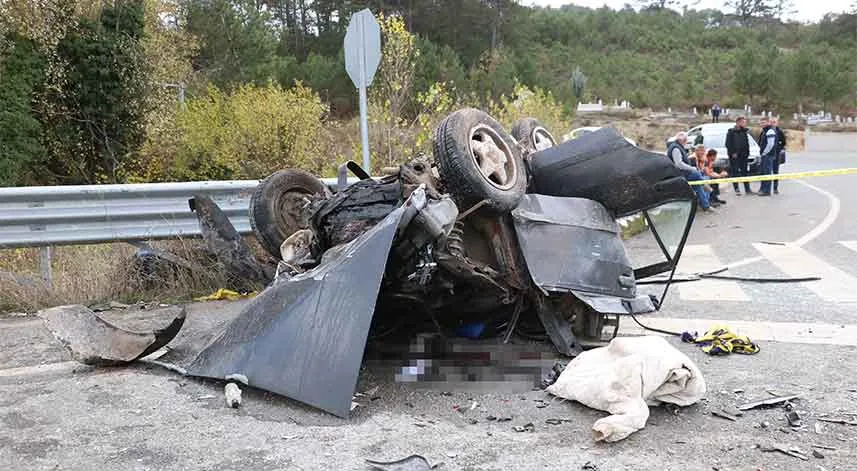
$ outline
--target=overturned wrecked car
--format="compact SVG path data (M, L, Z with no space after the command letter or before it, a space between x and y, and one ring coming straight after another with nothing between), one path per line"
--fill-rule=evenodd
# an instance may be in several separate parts
M558 145L549 132L533 118L518 121L510 134L485 112L463 108L444 119L435 132L432 159L419 156L375 179L351 161L346 167L360 180L348 185L342 173L335 192L314 176L299 170L281 170L261 182L252 199L249 215L257 241L277 260L276 266L258 261L213 201L199 196L190 202L200 221L206 241L235 273L268 284L237 317L218 331L187 365L187 375L222 379L230 375L244 375L249 385L277 393L343 417L348 415L368 336L427 326L441 334L468 337L547 338L562 355L573 356L588 344L616 336L620 317L658 310L667 287L660 297L637 292L638 279L674 271L695 213L695 195L676 168L662 156L635 147L610 127ZM658 260L636 266L628 257L616 219L635 214L645 218L662 254Z

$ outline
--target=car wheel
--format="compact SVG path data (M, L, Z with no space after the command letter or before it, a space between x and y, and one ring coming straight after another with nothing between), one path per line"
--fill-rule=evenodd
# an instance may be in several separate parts
M439 175L446 189L464 210L485 201L483 209L498 212L508 212L516 206L525 192L527 180L522 159L518 149L499 123L487 114L479 110L468 108L453 112L440 123L435 134L433 152Z
M535 118L524 118L516 122L513 127L511 133L514 138L522 145L527 153L535 152L558 145L557 142L550 132Z
M250 203L250 224L261 246L277 259L281 258L280 247L284 240L300 229L305 229L308 224L304 208L313 195L329 195L329 191L321 180L306 172L294 168L277 172L262 180L252 195Z

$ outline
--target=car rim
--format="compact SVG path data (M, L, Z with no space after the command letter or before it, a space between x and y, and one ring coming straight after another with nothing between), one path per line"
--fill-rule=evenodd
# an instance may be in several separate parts
M549 132L545 128L541 127L537 127L533 132L532 137L535 149L538 151L553 147L555 143Z
M516 163L507 144L492 128L480 124L472 129L469 140L470 154L484 179L497 188L504 190L513 187L517 179L517 170Z
M298 190L293 190L285 193L280 197L276 204L277 210L274 215L276 226L286 238L292 234L286 234L287 230L286 228L295 230L303 228L307 225L302 215L302 210L304 206L310 202L310 194L306 192Z

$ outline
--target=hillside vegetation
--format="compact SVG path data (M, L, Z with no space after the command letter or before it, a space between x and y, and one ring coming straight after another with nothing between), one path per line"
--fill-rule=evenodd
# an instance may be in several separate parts
M441 116L459 106L482 106L507 124L522 116L536 115L560 135L568 131L576 103L600 97L606 102L629 100L635 108L705 109L716 101L725 107L740 108L746 103L780 112L825 110L846 114L857 111L857 13L828 15L820 23L806 25L779 21L776 1L748 2L772 8L749 11L686 10L679 1L655 2L639 11L577 8L548 9L525 7L510 0L130 0L110 2L92 0L0 0L0 185L71 184L202 179L257 178L281 167L297 166L328 175L343 160L358 154L355 90L345 73L341 42L351 13L368 6L382 23L385 56L370 92L371 144L375 169L427 150L432 128Z

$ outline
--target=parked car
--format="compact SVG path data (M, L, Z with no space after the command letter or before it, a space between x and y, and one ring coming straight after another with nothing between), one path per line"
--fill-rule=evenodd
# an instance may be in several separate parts
M564 141L575 139L587 134L603 129L602 127L590 126L586 127L576 128L564 136ZM637 146L637 143L633 139L626 137L625 138L631 145Z
M717 171L725 170L729 170L729 164L728 155L726 147L726 139L727 131L735 125L731 123L710 123L697 126L686 131L688 135L687 147L690 152L695 145L704 144L708 150L712 148L717 151L717 158L714 166ZM760 160L760 149L757 143L750 133L747 133L750 149L750 154L748 160L749 166L751 173L757 173ZM666 143L667 146L674 141L674 136L668 139Z

